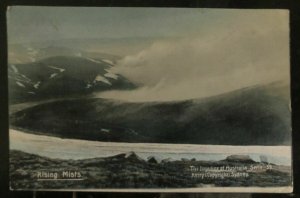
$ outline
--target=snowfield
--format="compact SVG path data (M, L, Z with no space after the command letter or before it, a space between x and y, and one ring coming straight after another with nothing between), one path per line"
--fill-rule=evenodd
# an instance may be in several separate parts
M13 129L10 129L10 149L20 150L21 151L48 157L52 158L69 159L83 159L99 157L105 157L115 155L122 153L129 153L133 151L139 156L146 160L150 156L154 156L159 161L167 159L172 160L179 160L182 158L202 160L220 160L224 159L229 155L239 154L242 155L249 155L254 161L260 161L260 156L266 156L269 162L280 165L291 165L291 146L238 146L216 145L177 144L144 143L128 143L106 142L61 138L49 136L32 134Z

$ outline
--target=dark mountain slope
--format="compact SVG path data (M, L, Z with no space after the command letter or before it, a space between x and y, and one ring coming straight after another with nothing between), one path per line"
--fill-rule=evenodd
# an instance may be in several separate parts
M259 86L243 89L209 98L184 101L170 102L131 103L101 99L79 99L58 101L39 105L16 113L11 116L11 125L20 128L29 132L37 132L45 134L69 138L75 138L104 141L131 142L185 143L200 144L254 145L280 145L289 144L291 136L289 102L287 93L283 92L289 88L280 84L272 84L265 86Z
M9 87L10 101L11 103L22 102L36 99L53 98L64 96L79 95L91 93L94 91L99 91L117 89L130 89L136 87L123 76L111 73L110 69L112 66L111 64L101 60L96 60L88 58L65 56L57 56L55 57L47 58L37 62L9 65Z

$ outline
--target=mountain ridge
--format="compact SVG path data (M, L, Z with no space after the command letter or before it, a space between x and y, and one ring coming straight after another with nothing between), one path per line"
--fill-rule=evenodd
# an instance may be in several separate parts
M263 86L240 90L204 99L171 102L139 103L132 103L96 98L64 100L38 105L15 113L11 115L11 126L25 129L29 131L38 131L50 135L63 137L103 141L128 142L184 143L198 144L251 145L289 145L291 133L290 127L291 115L287 98L282 97L279 93L277 97L274 90L279 89L286 89L287 87L277 87L272 84L268 86Z
M90 94L95 91L114 90L131 89L135 88L135 85L121 75L113 73L111 70L113 62L110 62L105 59L93 59L84 57L62 56L56 56L54 57L49 57L35 62L20 64L10 64L8 69L9 85L9 94L11 103L16 103L46 98L54 98L62 96L69 96Z

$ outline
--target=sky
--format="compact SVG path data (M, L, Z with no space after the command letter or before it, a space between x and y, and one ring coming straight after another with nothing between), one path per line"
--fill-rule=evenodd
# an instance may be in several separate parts
M277 81L289 82L289 12L285 10L269 10L211 9L167 8L77 8L27 7L11 7L7 13L9 42L29 42L69 38L111 38L144 37L157 37L164 38L155 41L150 45L133 54L127 54L113 67L113 72L124 76L134 83L141 85L139 89L132 91L113 91L98 93L97 97L113 98L134 101L166 101L208 97L246 87L271 83Z
M203 33L207 27L220 25L226 20L236 16L234 13L225 10L207 9L166 8L106 8L50 7L28 6L15 6L9 8L7 12L8 24L8 31L10 42L27 42L68 38L112 38L135 37L170 37L168 36L178 37Z

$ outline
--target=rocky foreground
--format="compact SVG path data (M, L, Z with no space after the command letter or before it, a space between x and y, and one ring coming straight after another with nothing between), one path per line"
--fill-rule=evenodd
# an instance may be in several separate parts
M52 159L22 152L13 150L10 153L10 180L12 189L89 189L110 188L185 188L214 186L221 187L242 187L253 186L264 187L287 186L291 186L291 167L253 161L249 156L241 155L232 155L221 161L198 161L194 159L185 159L174 161L169 159L157 161L155 157L150 157L146 160L142 159L133 152L104 158L97 158L81 160L68 160Z

